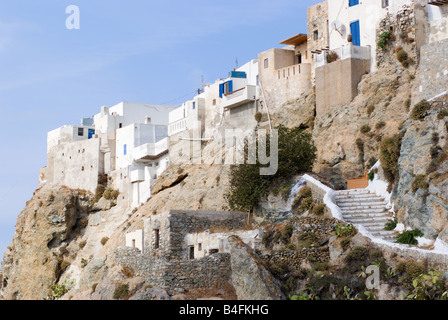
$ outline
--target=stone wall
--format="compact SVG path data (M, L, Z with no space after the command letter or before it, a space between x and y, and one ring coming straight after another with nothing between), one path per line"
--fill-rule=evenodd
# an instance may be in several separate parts
M430 99L448 90L448 39L428 44L422 47L420 51L420 76L419 74L420 82L420 99Z
M345 105L351 102L358 93L358 85L361 80L363 75L367 74L370 70L370 61L357 59L348 58L350 59L339 60L317 68L315 69L316 75L316 117L318 118L326 116L330 112L332 108Z
M196 260L173 260L169 261L163 258L155 257L150 254L140 254L140 250L126 247L118 247L115 253L115 264L125 267L131 268L136 276L142 276L148 284L165 289L171 294L179 290L189 290L199 288L210 288L222 286L230 282L231 278L230 254L224 254L218 253Z
M417 32L414 5L406 5L395 15L391 14L387 14L385 18L381 20L378 28L377 29L377 42L381 33L392 31L393 33L391 44L384 50L377 46L376 49L376 59L378 66L387 61L396 60L395 56L391 54L391 49L400 46L408 53L409 57L415 61L417 61Z
M209 230L212 232L222 232L226 231L239 230L247 228L246 213L223 212L177 211L173 210L154 216L145 220L144 223L145 254L162 257L168 260L177 259L189 259L188 246L185 241L187 234L203 232ZM155 239L158 232L159 240ZM159 247L156 249L156 241Z

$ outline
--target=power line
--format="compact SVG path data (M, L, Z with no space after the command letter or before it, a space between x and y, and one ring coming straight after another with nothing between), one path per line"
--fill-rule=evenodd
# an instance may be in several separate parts
M185 98L188 96L190 96L192 94L197 93L197 90L194 91L189 93L188 93L182 96L168 101L161 103L161 105L169 104L169 103Z

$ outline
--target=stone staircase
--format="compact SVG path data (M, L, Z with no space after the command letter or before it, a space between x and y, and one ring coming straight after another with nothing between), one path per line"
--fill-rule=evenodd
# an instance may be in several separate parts
M385 240L394 242L397 233L393 231L388 231L384 230L385 225L388 221L393 219L393 215L386 208L387 204L384 198L372 193L364 189L353 189L349 190L335 191L336 204L340 207L343 215L343 220L354 225L362 225L374 236L379 237Z

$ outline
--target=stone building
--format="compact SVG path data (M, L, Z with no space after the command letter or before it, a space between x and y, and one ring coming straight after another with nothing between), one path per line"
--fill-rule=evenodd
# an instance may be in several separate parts
M227 239L234 235L238 236L247 244L257 249L260 244L263 234L261 230L248 230L247 213L231 212L212 212L171 210L144 220L144 229L131 232L126 236L126 246L117 248L116 255L116 264L131 268L140 276L144 277L148 283L170 290L175 290L176 288L189 289L222 285L229 282L231 273L230 262L230 247Z
M217 140L217 136L224 136L224 130L233 129L252 130L257 124L254 117L259 108L258 103L259 96L258 89L258 60L252 60L244 65L229 72L228 78L216 80L212 85L204 85L203 91L190 100L182 104L182 106L170 112L168 129L169 143L169 154L170 162L174 164L202 164L202 148L205 143L212 140Z
M80 189L95 192L98 182L98 174L105 174L109 176L112 187L127 195L119 200L126 200L125 206L137 206L145 202L151 196L150 187L158 176L169 166L168 151L168 134L167 129L169 112L176 108L172 106L152 105L148 104L127 102L122 102L110 108L103 105L100 113L91 118L83 119L80 126L64 126L48 133L47 142L47 167L41 171L40 182L55 185L64 185L73 189Z

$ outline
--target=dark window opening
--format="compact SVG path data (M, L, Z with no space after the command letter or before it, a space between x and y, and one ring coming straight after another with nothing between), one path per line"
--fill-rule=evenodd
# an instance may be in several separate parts
M154 232L154 248L157 249L160 247L160 234L159 229L155 229Z
M198 251L202 251L202 243L199 243L198 246Z
M189 253L189 259L194 259L194 246L190 246L188 247Z
M84 128L78 128L78 136L84 136Z

